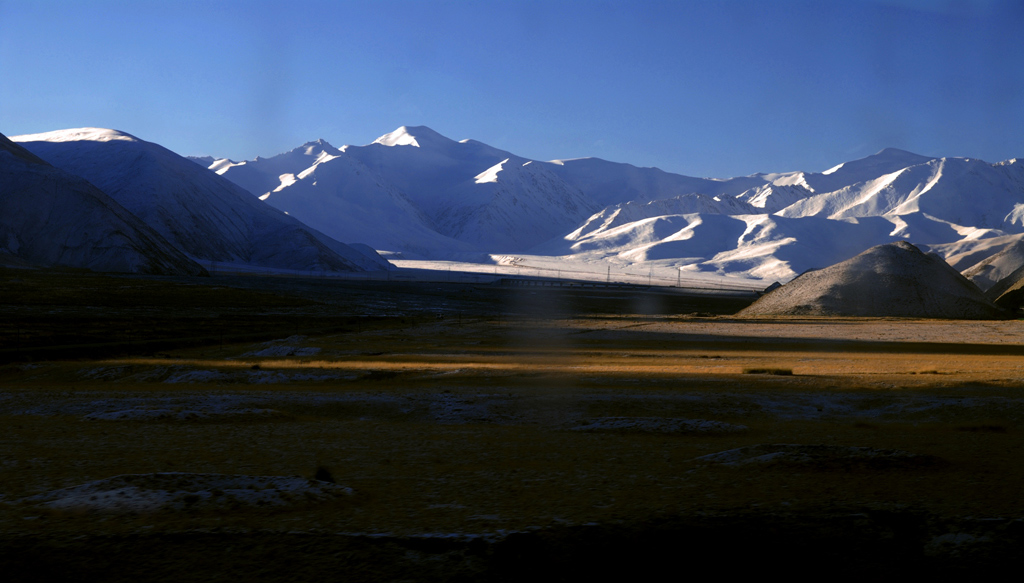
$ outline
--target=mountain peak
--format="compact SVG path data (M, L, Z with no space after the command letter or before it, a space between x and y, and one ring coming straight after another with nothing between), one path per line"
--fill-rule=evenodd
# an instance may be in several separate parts
M322 153L326 152L330 155L335 156L339 155L341 151L336 148L328 142L322 138L314 141L309 141L291 151L309 156L318 156Z
M915 158L932 159L925 156L922 156L902 149L887 147L879 151L872 156L876 157L897 158Z
M845 163L846 167L864 166L871 167L891 166L894 170L900 168L912 166L919 164L925 163L936 158L921 155L904 150L893 148L885 148L874 154L861 159Z
M12 137L12 141L23 142L36 141L59 142L88 141L102 142L115 141L126 141L137 142L141 141L133 135L116 130L102 128L86 127L53 131L49 132L16 136Z
M333 148L331 144L325 140L321 138L313 141L309 141L303 144L303 147L307 147L318 146L322 147Z
M435 144L453 142L450 139L425 126L402 126L394 131L384 135L375 140L373 143L380 144L387 146L406 146L421 147L427 144Z
M858 159L841 163L820 173L820 176L832 176L836 178L842 175L847 177L856 175L855 181L870 179L882 174L887 174L908 167L928 162L934 158L917 154L907 151L890 147L881 150L874 154ZM826 185L817 184L816 192L821 192L837 189L841 186L837 183Z

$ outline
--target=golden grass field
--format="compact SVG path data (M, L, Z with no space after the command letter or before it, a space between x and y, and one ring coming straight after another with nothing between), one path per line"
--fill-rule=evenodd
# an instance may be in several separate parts
M635 314L565 302L555 311L530 308L552 298L490 296L451 287L432 295L319 287L292 294L281 284L174 284L74 275L100 292L114 284L142 291L103 309L75 294L21 301L10 310L25 330L38 320L55 329L54 310L84 329L75 342L111 340L85 358L19 349L18 338L6 335L7 363L0 366L0 525L4 567L29 579L58 579L69 570L111 580L230 579L242 573L255 580L366 580L389 579L515 580L525 576L571 580L585 573L641 573L648 561L747 556L772 564L833 565L857 574L928 570L949 574L1014 562L1023 536L1024 323L839 319L736 319L727 315ZM168 472L312 477L320 465L355 494L332 502L271 508L124 513L48 509L23 498L118 475ZM7 275L5 289L43 289L54 280ZM135 322L135 339L108 338L124 322ZM215 321L228 333L198 333ZM204 340L154 343L167 337Z

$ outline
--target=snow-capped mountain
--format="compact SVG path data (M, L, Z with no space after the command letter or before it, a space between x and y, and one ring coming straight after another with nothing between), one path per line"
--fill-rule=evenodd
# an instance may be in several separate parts
M227 159L214 159L210 157L188 157L193 161L209 168L218 174L223 175L230 171L231 181L249 192L259 196L291 183L298 174L315 164L323 156L336 157L342 153L322 139L306 143L288 152L266 159L258 157L254 160L238 162Z
M335 237L364 241L379 249L432 257L463 256L470 253L522 251L567 231L600 207L544 166L472 140L453 141L425 127L402 127L365 146L332 147L326 141L311 142L282 155L238 163L227 160L215 160L206 166L273 205Z
M566 232L599 208L578 190L539 166L530 165L531 161L473 140L453 141L428 128L404 126L363 147L347 146L345 152L380 174L402 192L436 224L441 234L469 243L482 252L515 252L522 251Z
M763 213L774 213L807 197L812 194L810 190L801 184L780 184L768 183L748 190L736 196L736 200L743 200Z
M539 163L508 158L452 189L456 192L447 206L437 205L435 220L443 233L475 245L480 249L495 250L499 252L524 250L550 239L597 209L584 195Z
M567 182L578 188L599 206L608 206L630 201L643 202L672 198L687 194L699 193L711 196L737 196L744 192L771 183L763 175L757 175L725 179L697 178L669 173L656 168L645 168L593 158L558 160L550 162L553 171Z
M451 192L467 182L474 181L476 176L506 159L525 163L527 159L517 158L511 154L472 140L457 142L441 135L426 127L407 127L403 126L365 146L345 146L344 151L381 176L405 195L433 221L442 212L452 208L455 197Z
M756 214L759 209L754 206L736 198L726 197L713 197L702 194L694 193L645 203L633 201L610 206L593 215L579 228L565 237L566 240L578 240L591 234L610 231L627 224L663 216L692 214L697 213L731 215Z
M553 241L535 250L539 253L583 258L606 257L624 263L652 262L680 267L693 271L705 271L763 279L787 279L808 269L824 267L848 258L851 249L866 248L878 241L892 241L893 223L881 218L863 219L857 222L832 220L815 217L793 219L765 214L729 214L710 212L680 214L659 214L616 222L621 213L603 222L592 221L558 241ZM641 206L651 208L663 200Z
M989 258L1000 253L1023 239L1024 235L1019 234L978 238L966 238L949 243L940 243L920 246L925 250L942 256L950 265L964 273L968 277L967 273L971 268L984 262Z
M119 131L96 128L80 128L11 138L34 154L63 170L82 177L98 187L178 248L195 259L291 270L345 271L383 268L384 262L332 239L256 199L231 182L160 146Z
M99 271L156 274L193 275L205 274L205 270L176 249L162 237L115 201L86 180L56 168L0 134L0 255L29 265L77 267Z
M1004 246L999 252L992 254L966 269L962 270L963 275L972 281L985 292L1020 268L1024 266L1024 235L1012 236L1012 242Z
M473 252L473 246L440 234L431 220L425 215L400 192L356 159L320 140L274 158L222 168L250 172L241 176L252 184L257 184L257 171L272 167L274 173L281 171L276 184L271 184L269 174L254 192L273 187L260 195L260 199L334 238L362 242L376 249L400 251L407 256L432 256ZM303 164L311 164L296 174L284 170L299 170Z
M814 195L789 206L778 213L786 217L819 216L838 218L874 216L900 217L918 214L926 215L932 219L957 225L1017 232L1024 230L1021 220L1021 185L1014 180L1014 165L994 165L976 159L943 158L932 159L872 178L843 186L836 190Z
M784 280L811 268L819 268L853 256L868 247L902 239L930 246L933 251L954 255L966 251L951 244L984 241L1024 232L1021 217L1024 212L1024 165L1015 160L994 164L972 159L927 157L889 148L871 156L839 165L822 173L759 174L739 179L705 182L703 187L720 195L676 197L672 201L690 201L677 210L661 201L643 206L634 202L606 207L560 241L547 242L539 251L594 260L602 257L622 261L654 261L687 269ZM972 243L974 263L985 258L986 247L980 243ZM729 191L752 180L763 183L729 197ZM725 200L745 203L750 210L740 211L735 205L720 205ZM621 172L622 180L637 173L628 167ZM990 252L998 252L1003 246L994 246Z
M905 239L951 258L973 265L1004 247L982 242L1024 233L1024 163L1014 160L993 164L973 159L928 157L892 148L818 172L793 171L720 179L691 177L592 158L536 162L473 140L453 141L423 126L402 127L366 145L335 148L321 139L276 157L236 163L229 160L196 160L288 212L342 239L344 232L358 233L379 248L437 258L471 249L486 253L527 253L573 257L589 262L646 263L742 276L787 280L807 269L822 267L851 257L872 246ZM390 230L406 234L405 239L385 234ZM381 228L375 238L367 224Z

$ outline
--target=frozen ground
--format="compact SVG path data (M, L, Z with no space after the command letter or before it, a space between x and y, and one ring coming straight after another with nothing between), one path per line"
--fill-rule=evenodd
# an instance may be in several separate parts
M938 464L939 460L930 456L919 455L900 450L880 449L875 448L825 445L779 444L761 444L728 450L700 457L693 461L730 467L753 465L769 466L774 465L795 465L812 466L820 469L830 465L840 465L849 466L864 465L877 468L896 465L918 465L925 466Z
M76 486L52 491L22 499L20 503L40 506L55 510L82 510L121 513L142 513L163 511L228 510L244 507L288 507L328 501L352 494L351 489L331 483L294 476L264 476L184 473L170 472L164 473L121 475Z
M281 416L281 412L271 409L237 408L218 409L214 408L202 409L143 407L125 409L98 411L84 415L81 419L91 421L146 421L150 420L169 421L183 421L242 418L270 418Z
M741 321L733 318L600 316L547 322L436 319L429 317L317 336L282 335L277 341L184 349L96 361L41 362L0 366L0 417L6 430L0 457L0 530L72 536L87 534L82 546L124 533L126 541L153 541L157 559L181 531L204 533L180 538L201 547L209 533L225 533L224 546L289 556L319 544L324 556L365 556L393 544L397 557L415 556L417 566L436 564L440 557L498 557L503 544L513 562L523 552L562 557L566 546L550 533L563 533L591 549L596 536L622 534L608 549L667 540L663 557L708 538L704 523L695 523L686 542L664 537L666 524L722 517L720 549L732 557L737 532L748 537L742 554L772 542L803 556L807 540L876 557L870 545L894 546L878 533L903 532L901 546L917 556L985 552L1006 532L1019 532L1022 422L1018 323L815 320ZM325 468L355 495L307 479ZM743 374L744 368L793 367L790 376ZM267 541L270 531L303 537L292 546ZM964 516L998 518L999 523L961 520ZM50 556L69 556L59 547Z
M229 392L192 391L78 391L61 395L18 391L0 392L0 415L71 416L90 421L186 421L288 418L290 410L315 412L317 408L345 407L352 419L408 418L441 424L466 424L537 425L586 432L641 432L675 434L730 433L743 432L747 427L731 420L764 418L782 421L885 422L932 422L974 410L998 411L1003 417L1024 419L1024 399L999 396L950 396L889 392L785 392L778 394L729 390L686 392L644 390L640 392L575 389L572 403L563 402L564 391L552 388L552 394L512 394L487 390L425 391L410 387L384 391L346 390L252 390L234 389ZM636 416L596 416L591 412L619 407L644 413Z
M571 428L576 431L591 432L626 432L649 433L678 434L718 434L739 433L747 430L747 426L701 419L690 419L647 417L604 417L584 420L584 424Z
M356 377L336 371L304 370L291 370L271 371L256 369L222 368L214 369L195 368L184 365L158 366L141 370L131 367L114 365L82 369L79 374L83 380L126 382L158 382L168 384L278 384L298 382L322 382ZM283 352L277 347L271 347L267 352Z
M288 338L266 342L260 345L257 349L249 351L243 354L242 357L273 357L296 356L312 356L318 354L322 350L318 347L300 346L308 340L305 336L297 335Z

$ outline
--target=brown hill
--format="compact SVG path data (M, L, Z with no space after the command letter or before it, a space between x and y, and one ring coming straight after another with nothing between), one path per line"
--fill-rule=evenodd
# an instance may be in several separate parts
M809 272L770 292L738 314L742 316L793 315L962 319L995 319L1003 316L1002 310L991 302L977 287L937 256L925 254L906 241L873 247L853 258L817 271Z

